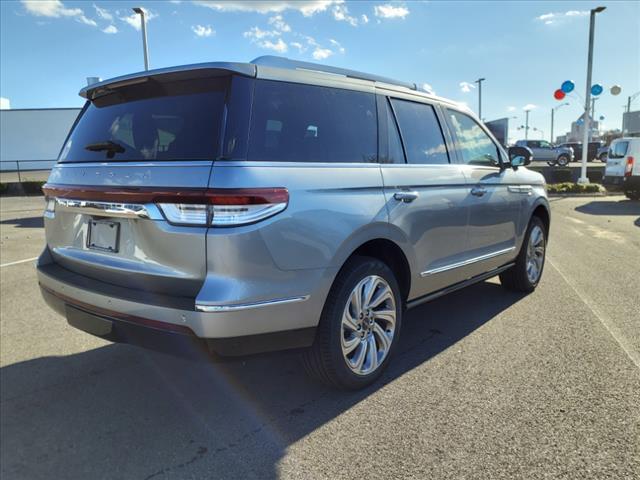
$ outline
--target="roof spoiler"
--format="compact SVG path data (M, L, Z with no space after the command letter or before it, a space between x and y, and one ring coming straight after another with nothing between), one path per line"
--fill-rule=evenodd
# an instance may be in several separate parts
M167 80L178 80L192 78L198 78L210 76L219 76L234 73L245 76L252 77L256 77L256 66L248 63L216 62L210 62L181 66L150 70L122 76L110 79L89 85L80 90L79 95L84 98L92 100L98 97L109 93L119 88L127 86L146 82L152 77L164 78Z

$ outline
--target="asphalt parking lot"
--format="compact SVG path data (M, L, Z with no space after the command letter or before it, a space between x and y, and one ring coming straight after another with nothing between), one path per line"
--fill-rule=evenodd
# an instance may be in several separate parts
M189 361L108 343L70 328L63 318L48 309L40 297L33 264L43 245L42 198L2 198L0 217L0 387L0 472L2 479L213 478L450 478L533 479L543 478L638 479L640 473L640 204L618 196L601 198L554 198L550 245L543 280L537 291L527 297L505 292L494 279L409 311L398 355L380 383L362 392L344 393L325 389L306 378L293 352L222 364Z

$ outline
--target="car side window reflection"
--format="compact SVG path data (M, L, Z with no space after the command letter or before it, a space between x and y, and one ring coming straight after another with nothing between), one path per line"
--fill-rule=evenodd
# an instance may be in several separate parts
M462 113L452 110L447 110L449 117L457 139L456 145L464 163L469 165L488 166L494 167L499 166L499 154L496 145L474 119Z

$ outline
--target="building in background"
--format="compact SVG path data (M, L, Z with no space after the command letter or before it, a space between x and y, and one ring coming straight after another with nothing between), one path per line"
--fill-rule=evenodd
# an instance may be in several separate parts
M584 137L584 126L585 112L575 121L571 123L571 131L567 133L566 142L582 142ZM599 122L595 120L591 117L590 117L591 140L597 139L599 135Z
M43 181L47 179L49 172L55 163L63 143L80 111L80 108L54 108L52 109L16 109L0 110L0 183L6 183L32 181Z
M633 137L640 137L640 110L635 111L627 112L623 113L623 135Z

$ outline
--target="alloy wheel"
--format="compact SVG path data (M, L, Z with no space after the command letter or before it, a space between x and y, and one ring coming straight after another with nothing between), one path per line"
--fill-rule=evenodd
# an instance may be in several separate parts
M396 317L396 302L392 288L384 278L376 275L370 275L361 280L352 291L348 299L342 316L341 339L341 344L343 356L349 368L358 375L367 375L377 370L387 357L395 335Z
M545 239L544 234L540 226L535 225L531 231L527 248L526 265L526 271L528 279L534 285L539 279L543 268L545 253Z

